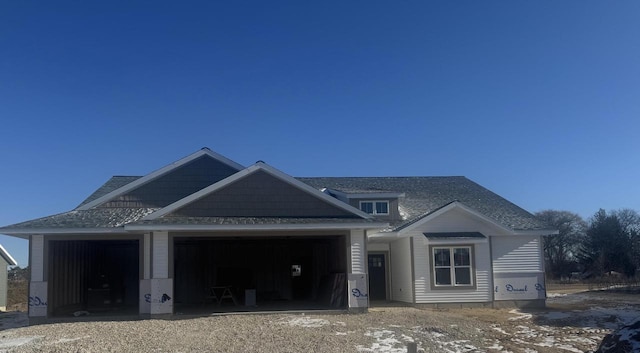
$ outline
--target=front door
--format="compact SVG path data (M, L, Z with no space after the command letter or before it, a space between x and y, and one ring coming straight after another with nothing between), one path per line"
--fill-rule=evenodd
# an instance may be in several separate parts
M369 296L370 300L386 300L386 267L385 254L369 254L368 257L369 289Z

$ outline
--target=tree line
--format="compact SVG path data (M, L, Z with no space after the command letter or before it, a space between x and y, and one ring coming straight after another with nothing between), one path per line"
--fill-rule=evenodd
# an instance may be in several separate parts
M567 211L547 210L536 213L536 216L558 230L559 234L544 237L544 246L545 268L548 277L552 279L575 278L581 279L594 278L610 275L630 277L634 277L640 269L640 215L637 211L629 209L621 209L608 212L601 209L586 221L577 214Z

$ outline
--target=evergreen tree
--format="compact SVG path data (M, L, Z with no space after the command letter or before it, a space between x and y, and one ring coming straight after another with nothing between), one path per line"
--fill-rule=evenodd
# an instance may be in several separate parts
M596 275L600 275L612 271L622 273L628 276L632 276L636 273L632 258L632 242L618 216L614 213L608 215L605 210L600 209L592 218L584 241L580 247L579 258L586 271L590 271Z

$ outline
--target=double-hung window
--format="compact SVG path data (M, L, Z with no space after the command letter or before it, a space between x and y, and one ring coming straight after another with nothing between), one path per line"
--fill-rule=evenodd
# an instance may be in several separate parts
M472 246L432 246L432 269L433 283L434 287L470 287L474 285L473 276L473 271Z
M360 210L366 213L376 215L389 215L389 201L360 201Z

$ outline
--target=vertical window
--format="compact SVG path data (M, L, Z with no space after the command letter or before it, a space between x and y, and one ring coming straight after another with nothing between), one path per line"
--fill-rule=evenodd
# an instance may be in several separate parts
M389 201L360 201L360 210L366 213L376 215L389 215Z
M437 287L444 286L473 286L472 263L472 254L471 247L466 246L464 247L432 247L433 284Z

